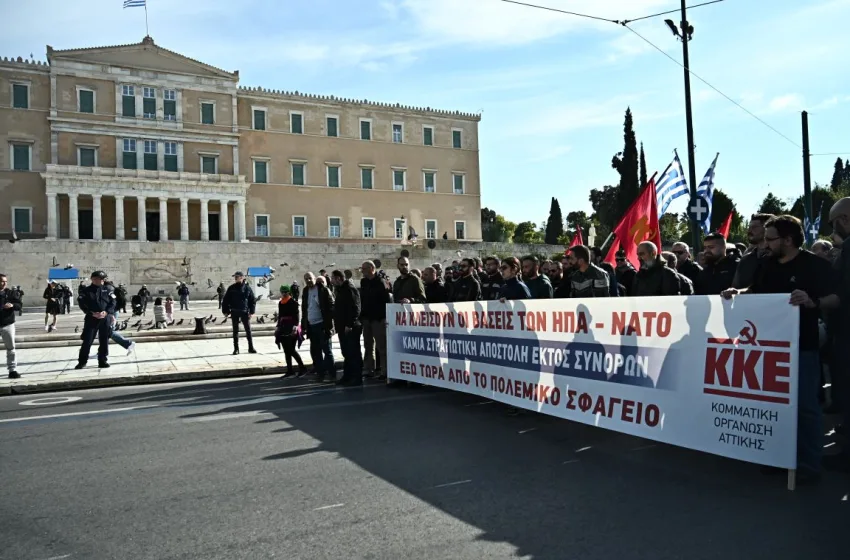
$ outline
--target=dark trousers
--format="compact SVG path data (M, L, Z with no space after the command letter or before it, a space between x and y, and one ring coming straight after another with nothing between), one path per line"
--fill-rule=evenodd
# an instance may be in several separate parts
M218 296L218 308L221 309L222 307L222 302L223 298L222 296Z
M109 326L108 318L100 319L96 319L87 314L84 320L83 332L81 336L82 344L79 353L78 361L82 364L87 363L90 351L96 335L99 343L98 350L98 362L103 363L107 362L108 354L108 342L111 334L111 330Z
M180 300L180 310L188 310L188 297L181 297Z
M291 336L287 336L282 339L281 345L285 354L285 358L288 370L291 370L293 358L298 365L300 368L305 368L301 357L297 350L297 346L298 338Z
M239 329L239 324L241 321L245 331L249 349L253 349L252 332L251 333L250 316L247 314L232 314L231 317L233 333L233 339L234 349L238 349L239 345L238 339Z
M360 342L362 331L362 327L354 327L347 333L343 331L338 333L341 350L344 359L343 374L342 379L349 381L362 381L363 357Z
M63 300L62 309L62 313L65 314L70 313L70 298L64 298Z
M327 333L323 324L308 326L308 338L310 342L310 354L313 362L313 366L316 370L318 378L322 378L327 374L334 375L334 360L331 345L331 340Z

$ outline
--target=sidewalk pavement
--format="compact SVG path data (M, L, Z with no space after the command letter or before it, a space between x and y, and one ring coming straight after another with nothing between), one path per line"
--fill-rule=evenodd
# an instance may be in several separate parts
M17 350L18 371L21 375L20 379L8 379L4 369L0 381L0 395L44 392L108 386L275 374L284 372L286 368L284 353L275 346L272 337L255 338L257 354L247 354L247 341L240 337L240 355L232 355L232 341L223 339L150 342L136 345L134 353L128 356L120 346L110 342L110 369L97 369L97 344L93 345L87 368L75 370L79 347L30 348ZM308 369L312 363L309 352L309 341L304 341L299 352ZM339 367L342 357L337 339L334 335L333 348L335 360Z

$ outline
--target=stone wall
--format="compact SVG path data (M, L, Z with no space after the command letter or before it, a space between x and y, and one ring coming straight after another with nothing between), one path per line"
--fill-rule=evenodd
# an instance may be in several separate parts
M491 254L520 256L530 253L548 255L564 251L560 246L483 243L465 243L437 240L437 248L380 243L269 243L253 242L239 243L180 241L154 243L125 241L20 240L16 243L0 242L0 271L8 275L11 286L20 285L25 292L24 304L30 306L43 304L42 295L54 257L61 268L71 263L86 281L93 270L105 270L116 284L124 283L131 294L136 293L142 284L147 284L152 293L176 294L176 281L195 282L191 289L195 300L212 298L219 282L230 283L233 272L251 267L268 265L276 269L273 290L283 283L302 282L304 272L322 269L352 269L359 278L359 265L365 260L381 259L383 267L391 276L395 276L395 260L404 248L410 252L412 267L420 269L435 262L448 263L461 257L483 257ZM75 293L80 281L72 281Z

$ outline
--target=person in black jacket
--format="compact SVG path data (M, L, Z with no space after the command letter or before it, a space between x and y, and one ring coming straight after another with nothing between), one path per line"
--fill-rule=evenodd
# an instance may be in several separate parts
M81 345L78 358L78 363L74 369L80 369L84 368L88 360L90 350L96 334L99 342L98 351L98 368L108 368L108 343L111 333L111 327L109 318L116 310L116 301L113 288L103 282L108 278L104 271L94 271L91 276L91 284L83 289L78 297L79 307L85 314Z
M20 378L20 374L16 370L15 323L15 312L21 310L21 302L14 291L7 288L8 280L6 274L0 274L0 334L6 350L8 377L12 379Z
M706 236L704 240L704 253L705 265L698 277L694 287L698 295L718 295L728 288L732 287L739 260L726 255L726 241L723 235L715 232Z
M45 331L52 332L56 327L59 313L61 312L63 294L61 288L56 281L50 281L43 294L43 298L46 300L45 319ZM52 315L52 323L48 326L48 321Z
M257 353L253 345L250 321L255 313L256 298L253 291L244 280L244 274L238 270L234 275L234 284L228 287L222 302L222 311L225 317L230 316L232 323L234 351L232 355L239 355L239 344L238 339L240 321L244 327L249 348L248 352L252 354Z
M698 277L702 270L702 267L692 259L690 247L685 243L681 242L673 243L672 252L676 258L676 271L687 277L691 282L695 286L698 281Z
M504 282L501 288L500 300L503 304L507 300L516 300L531 299L531 294L529 288L521 281L521 268L520 261L515 257L510 257L502 261L500 269Z
M297 299L292 296L292 288L283 284L280 288L281 297L278 304L278 319L275 332L275 343L284 351L287 367L287 372L284 377L293 376L292 364L293 358L299 366L298 378L306 375L306 368L296 347L303 338L300 328L300 305Z
M539 273L539 260L534 256L530 255L522 258L522 277L524 282L528 287L532 295L532 299L551 299L554 295L554 290L548 278Z
M442 280L433 266L430 266L423 269L422 273L422 277L425 287L426 303L444 303L448 301L448 296L446 288Z
M672 252L665 251L661 253L662 258L666 261L669 268L675 271L679 280L680 290L680 295L695 295L695 290L693 284L689 277L688 277L677 269L678 260L676 255Z
M114 288L116 297L116 312L126 313L127 293L126 287L122 284L120 284Z
M481 300L498 300L500 297L501 287L504 282L503 278L499 271L500 265L500 260L495 256L490 256L485 259L485 272L480 276L481 290Z
M387 351L386 328L386 304L392 302L392 289L386 276L378 274L375 264L371 261L364 261L361 266L362 278L360 282L361 308L361 321L363 329L364 347L364 368L367 375L375 374L377 378L382 379L386 377L386 361Z
M649 296L659 296L680 295L680 285L677 273L668 267L666 262L658 254L658 250L654 243L646 241L638 245L637 254L641 262L641 269L637 273L633 282L631 295L636 297Z
M453 284L450 299L451 302L460 302L477 301L481 299L481 286L474 268L474 260L465 257L459 264L460 270L460 276Z
M148 299L151 297L151 293L145 283L145 285L142 286L137 294L141 298L142 312L142 316L146 315L146 308L148 303Z
M331 275L332 281L336 287L336 297L334 303L334 325L337 332L344 361L343 374L337 382L338 385L362 385L362 376L363 362L360 342L362 331L362 326L360 321L361 309L361 300L359 292L352 282L346 278L342 270L334 270Z
M190 291L188 287L185 283L181 283L177 291L179 298L180 306L180 310L189 310L188 305Z
M226 291L226 287L225 287L223 282L220 282L220 283L216 290L217 297L218 303L218 308L221 309L222 307L222 302Z
M332 351L331 338L333 333L334 303L333 294L323 282L318 282L314 274L309 272L304 275L305 289L302 296L302 314L301 318L302 330L307 332L310 343L310 352L318 382L323 382L327 374L331 381L335 381L334 359Z

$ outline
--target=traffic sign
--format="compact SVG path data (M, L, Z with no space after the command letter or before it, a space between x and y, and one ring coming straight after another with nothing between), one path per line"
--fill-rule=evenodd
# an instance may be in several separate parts
M697 195L689 201L688 208L688 214L691 219L699 223L702 223L708 215L709 211L708 201L703 196Z

